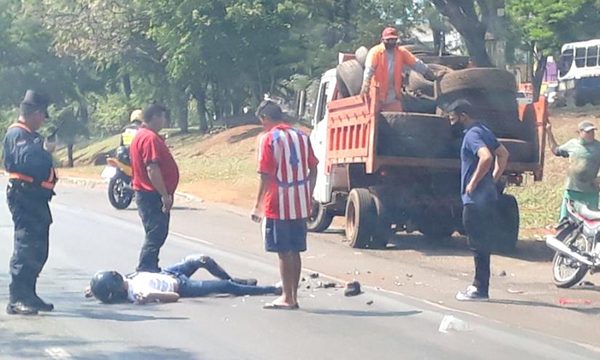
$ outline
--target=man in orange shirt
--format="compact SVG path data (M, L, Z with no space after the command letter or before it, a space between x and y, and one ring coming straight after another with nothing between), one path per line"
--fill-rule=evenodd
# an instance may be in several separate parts
M402 47L398 47L398 35L395 28L389 27L384 29L382 36L382 43L370 49L365 66L363 84L361 94L367 94L370 88L372 79L375 78L375 82L373 85L379 86L382 96L381 111L402 111L402 95L403 75L404 67L407 66L420 73L427 79L431 81L435 80L436 76L430 68L410 52Z

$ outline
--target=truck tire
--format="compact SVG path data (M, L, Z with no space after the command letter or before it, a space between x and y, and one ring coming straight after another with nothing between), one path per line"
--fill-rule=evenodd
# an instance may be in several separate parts
M356 60L360 63L363 68L364 68L368 54L368 49L364 46L360 46L355 52L355 56Z
M451 55L445 56L421 56L420 59L426 64L431 65L435 64L442 65L454 70L460 70L464 69L468 66L469 58L465 56Z
M328 229L334 217L332 213L326 209L324 205L314 200L313 199L312 204L311 213L306 222L307 226L307 230L311 232L322 232Z
M399 156L419 157L423 158L442 157L446 155L451 144L452 135L449 121L444 117L426 114L387 112L383 112L380 116L387 124L380 129L379 134L382 144L386 144L387 148L384 151L386 155Z
M458 91L477 89L484 89L490 91L511 91L515 94L517 89L515 76L511 73L505 70L493 68L468 68L470 69L458 70L447 74L440 80L439 85L440 94L446 94Z
M348 91L349 96L354 96L359 94L361 90L363 79L363 67L356 58L351 60L345 61L340 64L336 67L337 76L345 86Z
M409 92L411 92L425 95L433 98L435 96L434 91L434 83L426 79L419 73L413 70L411 70L408 77L408 82L406 88ZM450 73L451 69L445 66L434 64L430 64L429 67L435 72L444 70Z
M434 56L435 54L433 49L423 45L415 44L410 44L408 45L401 46L401 47L407 50L417 57L424 56Z
M534 143L515 139L511 139L499 138L498 140L501 144L505 146L511 156L509 158L511 162L520 162L527 163L536 162L537 160L536 148Z
M351 247L356 248L371 248L373 236L375 232L377 223L377 210L372 196L368 190L363 188L356 188L351 190L348 199L346 209L346 237L349 242Z
M403 94L402 101L404 111L409 113L430 114L435 114L437 107L436 101L432 98L425 95L418 96L406 94Z
M502 253L508 253L514 251L518 242L520 221L518 204L516 199L513 195L501 194L498 200L497 207L497 214L495 224L495 237L495 251Z

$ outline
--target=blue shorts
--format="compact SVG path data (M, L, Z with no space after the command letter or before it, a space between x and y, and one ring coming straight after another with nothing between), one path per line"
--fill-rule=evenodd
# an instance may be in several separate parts
M263 236L265 243L265 248L267 252L305 252L307 247L306 245L307 231L305 219L291 220L270 219L266 218L263 222Z

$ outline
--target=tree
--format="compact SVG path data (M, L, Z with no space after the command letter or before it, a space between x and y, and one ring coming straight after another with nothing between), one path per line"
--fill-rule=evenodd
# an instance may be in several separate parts
M597 26L597 15L600 11L600 2L596 0L529 0L525 1L515 0L508 0L507 9L512 20L515 24L527 48L533 55L536 61L533 78L534 96L536 100L539 95L548 56L559 52L562 43L588 39L600 36L600 30Z

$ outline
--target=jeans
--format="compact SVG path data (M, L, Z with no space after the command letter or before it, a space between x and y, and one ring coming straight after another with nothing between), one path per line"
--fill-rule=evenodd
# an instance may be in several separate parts
M474 256L475 270L475 274L473 284L482 295L488 295L489 289L490 271L490 262L491 252L494 245L494 231L495 227L493 224L496 206L495 201L490 203L478 205L474 204L468 204L463 207L463 224L468 236L469 246Z
M162 210L163 205L160 194L156 192L152 192L136 191L136 200L138 208L138 212L143 224L146 235L144 243L140 253L138 267L135 269L140 272L160 272L159 261L159 252L166 240L169 230L170 214L165 214Z
M165 273L177 277L179 281L179 293L181 297L201 297L213 294L229 294L237 296L248 295L256 295L275 294L278 289L273 286L251 286L238 284L232 281L231 277L210 257L201 255L190 255L177 264L169 266L162 271ZM199 268L203 268L221 280L209 280L207 281L191 279L191 277Z
M37 279L48 258L49 248L49 229L52 222L52 218L47 198L40 197L16 184L11 183L7 190L7 201L14 224L14 248L10 263L11 282L9 286L10 302L26 301L34 296Z

